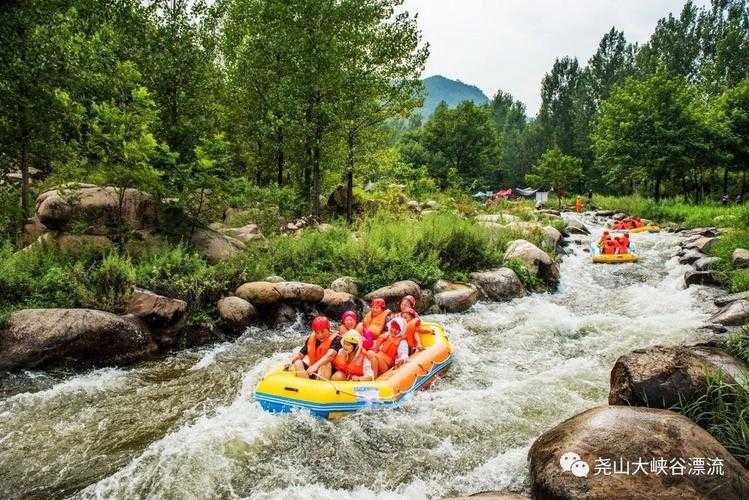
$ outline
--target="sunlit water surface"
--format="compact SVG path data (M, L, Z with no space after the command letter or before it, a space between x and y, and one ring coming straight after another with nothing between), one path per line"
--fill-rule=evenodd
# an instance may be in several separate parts
M253 389L268 367L288 356L302 341L300 325L280 331L251 329L236 341L176 353L166 358L126 368L107 368L73 376L26 372L33 390L0 399L0 497L5 498L158 498L224 497L229 498L423 498L495 490L528 492L527 451L536 437L562 420L607 400L609 372L617 357L635 348L697 340L706 334L697 331L712 310L712 291L703 287L682 288L683 268L672 258L678 239L674 234L636 235L642 262L636 265L594 266L579 246L562 263L562 280L559 293L534 295L507 303L479 304L465 314L428 317L446 324L455 350L455 364L441 381L409 400L400 410L367 411L333 422L319 420L304 413L273 415L263 412L253 398ZM591 225L595 238L601 226Z

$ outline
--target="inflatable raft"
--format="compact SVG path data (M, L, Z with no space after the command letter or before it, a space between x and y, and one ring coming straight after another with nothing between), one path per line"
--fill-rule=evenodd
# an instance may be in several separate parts
M288 412L298 409L307 410L318 417L334 419L365 408L394 408L400 406L411 394L420 389L428 387L453 362L452 349L444 327L439 324L426 322L422 325L431 329L432 333L421 333L421 340L425 349L410 356L407 362L386 372L373 381L330 381L297 377L291 372L284 370L282 365L275 367L260 381L255 391L255 398L266 411L278 413Z
M634 243L630 241L629 247L629 253L625 254L602 254L600 249L596 243L591 244L591 249L592 261L595 263L606 263L610 264L623 263L631 263L636 262L640 259L636 252L636 248Z
M645 232L656 233L661 231L660 227L655 225L647 225L642 227L626 230L631 234L633 234Z

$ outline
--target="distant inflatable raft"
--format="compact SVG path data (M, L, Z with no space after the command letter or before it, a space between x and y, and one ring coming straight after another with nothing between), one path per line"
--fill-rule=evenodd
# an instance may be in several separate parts
M626 230L631 234L641 233L645 232L656 233L661 231L661 227L654 225L648 225L637 228L631 229Z
M636 252L636 247L634 243L630 241L629 249L629 253L623 254L602 254L600 248L595 243L591 245L591 249L592 261L595 263L606 263L610 264L625 263L631 263L639 261L639 256Z
M292 372L284 371L282 365L275 367L260 381L255 391L255 398L266 411L277 413L289 412L295 409L304 409L319 417L334 419L365 408L394 408L400 406L413 392L431 385L453 362L452 349L444 328L441 324L425 322L423 325L430 328L432 333L421 333L421 340L426 349L411 355L407 362L386 372L373 381L328 381L296 377Z

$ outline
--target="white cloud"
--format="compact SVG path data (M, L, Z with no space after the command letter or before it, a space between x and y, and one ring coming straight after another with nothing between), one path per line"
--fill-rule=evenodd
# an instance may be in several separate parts
M411 12L417 12L424 37L431 45L431 53L424 76L439 74L479 86L490 98L500 89L510 92L527 105L530 114L536 113L540 104L540 84L545 73L549 71L556 57L575 56L584 64L594 52L602 36L613 26L624 31L629 42L645 42L654 29L658 19L672 12L677 16L684 4L684 0L405 0L405 8ZM709 0L696 0L697 5L707 4Z

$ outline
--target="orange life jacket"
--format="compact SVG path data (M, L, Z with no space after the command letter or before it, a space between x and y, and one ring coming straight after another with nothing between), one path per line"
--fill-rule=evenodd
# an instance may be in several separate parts
M342 348L338 353L334 360L335 369L345 374L349 378L352 376L363 376L363 366L365 355L361 352L355 353L352 360L347 362L347 357L345 352Z
M417 345L416 338L416 334L419 330L420 324L420 319L414 318L407 322L405 336L410 349L412 350L416 349Z
M385 326L385 321L387 317L391 314L390 310L384 309L380 314L373 318L372 311L370 311L365 315L363 321L363 325L372 333L374 337L378 337L382 332Z
M395 337L392 335L387 335L382 339L378 339L375 346L377 357L386 364L388 368L392 367L394 365L397 355L398 347L403 338L401 337Z
M309 359L310 365L314 364L326 354L330 347L336 335L331 333L327 338L318 344L314 332L307 338L307 355Z
M611 239L608 239L604 241L603 246L603 254L613 254L615 253L616 245L615 241Z

